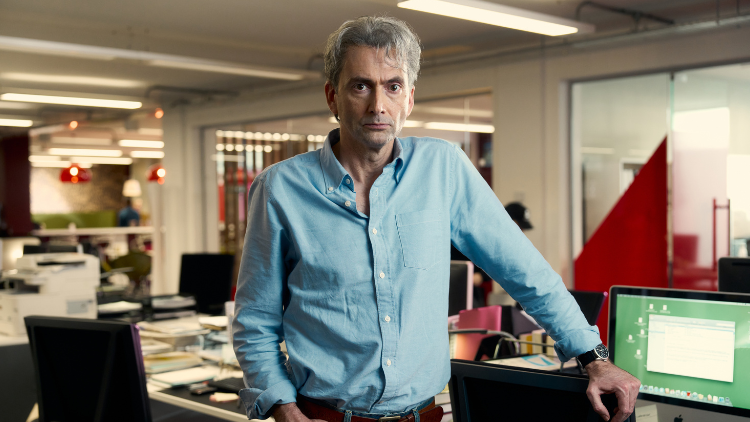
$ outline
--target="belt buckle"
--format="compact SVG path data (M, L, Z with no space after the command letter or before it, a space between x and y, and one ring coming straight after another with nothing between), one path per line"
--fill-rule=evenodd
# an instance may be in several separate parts
M385 416L378 419L378 422L399 421L401 418L401 416Z

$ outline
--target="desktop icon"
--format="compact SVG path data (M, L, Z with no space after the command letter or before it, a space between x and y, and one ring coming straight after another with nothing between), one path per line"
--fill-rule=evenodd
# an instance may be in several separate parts
M688 398L691 397L691 392L687 392L687 396Z
M704 399L704 395L703 394L699 394L698 397L701 401L702 400Z
M638 318L638 323L642 323L643 322L643 318L641 317Z
M655 309L654 308L653 304L649 304L649 309L651 310Z
M666 311L667 309L667 305L663 305L663 311Z
M653 386L649 386L648 389L650 393L653 392L654 388Z
M713 399L712 395L709 394L707 397L708 401L712 401Z
M660 388L659 390L660 394L664 394L665 393L665 389L664 388Z
M683 397L687 397L687 392L683 391L681 393L682 398Z
M645 330L641 329L640 332L641 335L644 335L645 334Z
M724 403L724 397L719 397L719 403Z
M712 403L718 403L718 401L719 397L715 396L714 396L712 401L714 402Z
M633 336L631 335L629 335L628 338L628 340L633 340Z

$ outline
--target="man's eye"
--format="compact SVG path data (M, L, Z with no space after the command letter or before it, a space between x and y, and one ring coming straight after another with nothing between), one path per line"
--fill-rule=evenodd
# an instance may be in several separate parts
M394 84L390 86L390 90L393 92L398 92L401 88L402 87L398 84Z
M354 85L355 90L364 90L366 89L366 85L361 83L359 83Z

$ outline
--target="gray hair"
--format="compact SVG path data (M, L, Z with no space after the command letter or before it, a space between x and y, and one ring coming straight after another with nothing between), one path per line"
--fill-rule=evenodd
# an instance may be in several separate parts
M385 48L386 56L396 62L400 67L406 65L406 69L409 87L413 87L416 81L420 68L421 45L418 37L413 30L406 22L390 17L370 17L366 16L353 20L347 21L328 37L324 53L324 66L326 78L334 87L338 86L340 74L343 68L345 54L350 46L364 46L378 48Z

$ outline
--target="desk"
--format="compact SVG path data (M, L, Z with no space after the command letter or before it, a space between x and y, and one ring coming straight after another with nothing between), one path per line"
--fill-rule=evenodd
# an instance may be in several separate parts
M148 384L148 393L150 399L155 400L225 420L231 421L244 422L248 421L244 406L237 407L237 402L223 403L214 403L209 400L210 394L203 395L199 396L191 395L187 388L174 389L157 387L152 384ZM262 422L258 420L252 420L249 422ZM273 421L273 418L269 418L268 421Z

